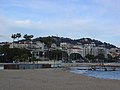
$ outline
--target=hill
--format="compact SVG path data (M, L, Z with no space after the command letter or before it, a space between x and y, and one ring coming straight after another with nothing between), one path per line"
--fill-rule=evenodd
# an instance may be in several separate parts
M97 40L89 38L88 38L74 39L74 40L70 38L59 37L54 36L50 36L46 37L39 37L32 40L35 41L40 41L46 43L44 44L49 44L49 47L51 43L56 43L58 47L60 44L60 43L65 42L72 44L74 44L74 45L79 43L83 44L81 45L88 44L95 43L96 46L104 45L104 47L109 49L112 48L116 48L116 46L109 43L98 41L100 40Z

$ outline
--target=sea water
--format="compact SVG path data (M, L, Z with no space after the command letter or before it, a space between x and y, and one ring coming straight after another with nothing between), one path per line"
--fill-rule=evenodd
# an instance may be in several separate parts
M94 77L98 78L109 79L115 79L120 80L120 69L118 69L115 71L111 71L97 70L93 71L95 70L86 70L88 69L84 70L78 69L81 67L72 67L70 71L70 72L78 74L82 74L82 75Z

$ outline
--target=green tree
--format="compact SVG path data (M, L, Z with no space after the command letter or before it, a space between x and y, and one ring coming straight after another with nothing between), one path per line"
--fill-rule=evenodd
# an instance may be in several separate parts
M38 60L34 57L32 57L31 60L33 63Z
M5 59L10 61L8 62L14 62L12 61L16 59L14 58L20 57L19 58L23 55L26 54L28 54L26 55L30 57L31 55L30 51L26 49L14 48L9 48L9 45L5 45L1 47L1 52L3 52L5 54L6 58ZM16 56L17 57L15 57L15 56Z
M104 62L105 58L105 55L101 53L96 56L96 57L99 61L100 62Z
M20 37L21 37L21 33L17 33L16 36L18 38L18 42Z
M107 54L107 57L108 61L106 62L113 62L113 57L109 54Z
M82 57L80 54L76 53L73 53L70 55L70 59L74 60L78 60L77 59L79 60L83 58Z
M48 36L50 37L46 37L41 40L41 42L44 42L47 46L49 49L51 47L52 43L56 42L55 41L52 37Z
M14 56L13 59L16 63L21 61L19 60L22 59L18 56Z
M25 62L28 61L29 56L27 55L29 54L22 54L21 57L21 62Z
M118 62L120 57L118 56L116 56L113 58L114 62Z
M17 37L16 34L12 34L11 38L13 38L13 49L14 47L14 41Z
M60 50L53 50L45 52L45 57L50 59L51 60L62 60L62 56L65 56L65 52L64 52Z
M13 43L14 41L17 37L16 34L12 34L11 38L13 38Z
M66 51L62 51L62 60L67 60L68 58L68 53Z
M95 62L95 56L90 54L88 54L84 57L86 58L90 61L88 62Z
M26 41L31 41L31 39L35 36L31 35L28 35L26 34L22 37L25 38Z

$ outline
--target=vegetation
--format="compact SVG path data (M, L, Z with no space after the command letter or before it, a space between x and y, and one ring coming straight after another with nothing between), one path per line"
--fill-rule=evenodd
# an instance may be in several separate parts
M4 53L4 58L5 56L4 61L0 61L3 62L10 62L17 61L15 62L22 61L29 60L28 59L28 57L31 57L31 54L29 50L25 49L13 48L9 48L9 46L7 45L5 45L1 47L0 52ZM24 57L24 60L23 59Z
M105 58L104 54L102 53L101 53L97 55L96 58L97 60L98 58L98 62L102 62L100 63L104 62Z
M15 39L18 38L18 42L20 37L21 37L21 33L16 33L18 34L12 34L11 38L13 38L13 43Z
M26 34L22 37L24 37L26 41L31 41L31 39L35 36L31 35L28 35Z
M75 60L80 60L84 58L80 55L81 54L76 53L73 53L70 55L70 59Z
M97 62L95 60L95 56L90 54L88 54L84 57L86 58L88 62Z
M43 57L48 58L50 60L66 60L67 62L68 58L72 60L83 60L83 58L85 62L104 62L104 59L107 63L108 61L113 62L119 62L117 61L120 57L120 56L112 57L109 53L106 60L104 54L102 54L102 53L96 56L92 55L89 54L85 56L85 60L80 54L75 53L71 54L69 58L67 52L59 50L50 50L51 44L55 43L55 45L56 43L58 47L59 46L61 42L65 42L73 44L76 44L81 43L82 45L87 44L93 43L94 42L96 46L103 45L106 47L104 48L115 48L116 46L104 42L104 43L100 41L88 38L84 38L73 40L69 38L58 37L54 36L45 37L41 37L33 39L31 39L35 36L31 35L28 35L26 34L23 36L24 40L19 40L20 36L21 38L21 33L16 33L18 34L12 34L11 38L13 39L13 45L14 43L16 38L18 38L18 42L21 41L21 42L24 41L35 41L33 42L38 41L44 42L47 47L48 47L48 51L45 51L44 56L42 51L41 53L40 51L40 56ZM35 57L33 57L33 56L29 50L25 49L13 48L9 48L9 46L7 45L5 45L1 47L0 50L1 55L0 58L1 61L0 62L14 62L12 61L19 62L23 62L28 61L32 62L36 61ZM14 48L14 45L13 46Z
M113 57L109 54L107 55L108 59L107 57L107 62L114 62Z
M32 40L35 41L40 41L46 44L47 47L50 48L52 43L55 43L55 41L52 37L48 36L49 37L40 37Z
M99 41L94 39L88 38L74 39L75 40L68 38L61 37L51 36L52 37L48 36L49 37L39 37L32 40L35 41L41 41L48 45L49 47L51 43L56 43L59 47L59 43L64 42L70 43L73 44L81 43L82 45L87 44L95 43L96 46L104 45L106 49L107 47L108 49L112 48L116 48L116 46L108 43ZM49 43L48 44L48 42L49 42Z
M50 50L52 51L48 51L45 53L45 57L50 59L51 60L59 60L66 59L68 57L67 52L66 52L59 50Z
M20 37L21 37L21 33L17 33L16 36L18 38L18 42Z

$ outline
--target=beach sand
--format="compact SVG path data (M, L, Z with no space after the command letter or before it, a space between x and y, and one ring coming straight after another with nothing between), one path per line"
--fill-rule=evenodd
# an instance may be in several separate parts
M66 70L62 69L57 69L53 68L55 69L47 69L29 70L0 70L0 90L120 90L120 80L113 80L101 79L90 77L80 75L72 73Z

